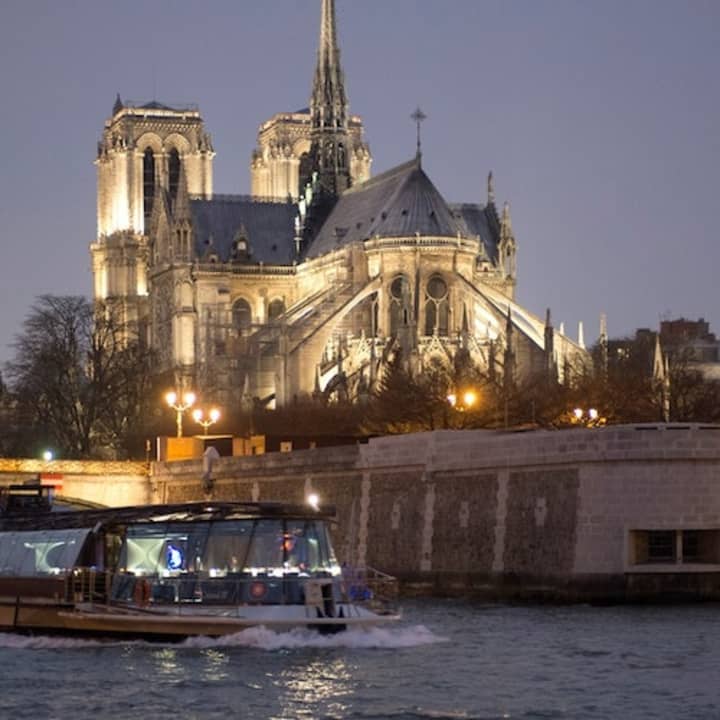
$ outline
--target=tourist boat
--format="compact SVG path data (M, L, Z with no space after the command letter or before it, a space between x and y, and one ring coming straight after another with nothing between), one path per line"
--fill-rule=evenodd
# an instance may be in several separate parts
M48 633L154 639L178 639L194 636L222 637L256 625L272 629L309 628L322 632L370 627L398 620L396 579L373 571L351 572L337 563L328 529L335 516L334 508L270 503L219 502L76 510L52 500L52 488L39 485L10 486L0 494L0 632Z

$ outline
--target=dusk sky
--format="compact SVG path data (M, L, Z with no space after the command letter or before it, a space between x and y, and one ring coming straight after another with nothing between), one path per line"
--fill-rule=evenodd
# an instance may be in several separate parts
M498 203L509 200L518 247L518 301L540 317L550 306L556 327L562 320L571 338L583 319L588 342L597 338L600 313L607 313L610 336L628 335L637 327L656 327L662 317L705 318L720 333L717 277L720 266L720 80L720 3L716 0L492 0L337 0L338 29L351 111L363 116L375 175L414 156L416 131L410 116L418 104L428 116L423 128L423 167L448 201L485 202L487 171L493 170ZM33 302L40 294L91 296L90 246L96 232L94 149L118 91L124 99L198 104L215 145L215 192L249 193L249 163L259 124L275 113L308 106L318 36L320 0L241 0L114 2L103 0L0 0L0 226L4 259L0 268L0 363L13 357L11 344Z

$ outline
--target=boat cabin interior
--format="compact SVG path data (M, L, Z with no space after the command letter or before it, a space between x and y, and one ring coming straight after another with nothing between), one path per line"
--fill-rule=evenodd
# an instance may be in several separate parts
M53 503L45 492L23 486L14 498L6 497L0 517L0 597L4 587L12 583L14 594L21 583L25 595L58 595L61 584L66 598L154 607L170 604L232 605L243 604L305 604L307 579L328 579L319 584L324 595L335 594L333 579L342 575L333 550L328 527L334 516L334 508L265 503L205 503L71 511Z

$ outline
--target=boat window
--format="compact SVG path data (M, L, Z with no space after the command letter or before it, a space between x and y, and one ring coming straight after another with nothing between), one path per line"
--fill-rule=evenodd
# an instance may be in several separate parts
M204 568L204 555L210 523L153 523L128 526L125 544L121 553L120 564L127 571L139 575L158 575L167 577L189 572L201 572Z
M337 565L325 524L312 521L287 521L286 525L284 547L285 551L284 566L286 572L305 574L330 573L335 574L334 569Z
M220 577L232 573L242 572L248 555L254 522L253 520L235 520L212 523L207 543L205 558L205 566L210 577Z
M246 570L253 574L267 573L274 574L276 570L281 570L283 562L283 522L279 520L270 520L263 519L256 521L245 566Z
M139 575L155 575L161 577L174 577L190 574L196 574L206 577L224 577L237 573L280 576L284 574L337 574L339 570L331 546L325 523L312 520L292 520L262 518L188 523L148 523L129 526L118 564L127 572Z
M10 575L24 577L65 574L78 564L78 559L90 530L86 529L47 530L0 533L0 575Z

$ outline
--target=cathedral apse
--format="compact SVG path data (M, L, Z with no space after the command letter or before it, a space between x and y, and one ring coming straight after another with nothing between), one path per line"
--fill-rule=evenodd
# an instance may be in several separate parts
M531 313L515 302L517 245L508 205L497 208L492 173L487 178L487 197L475 204L447 202L423 168L419 132L417 153L401 165L371 176L372 157L361 117L351 113L338 40L334 0L321 0L319 46L308 108L278 113L261 124L250 164L252 195L218 195L213 190L214 147L198 107L132 102L118 96L97 148L97 237L91 246L95 299L113 299L158 355L159 370L226 407L249 402L275 408L308 394L356 399L374 389L397 352L421 371L429 362L451 364L461 350L481 369L497 364L497 372L518 378L539 372L562 374L569 361L587 356L585 349Z

